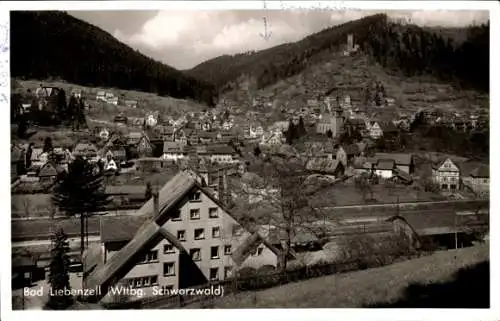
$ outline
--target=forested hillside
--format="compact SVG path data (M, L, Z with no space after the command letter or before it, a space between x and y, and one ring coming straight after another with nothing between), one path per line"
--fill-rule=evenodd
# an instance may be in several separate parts
M64 12L55 11L21 12L11 12L11 73L13 77L44 79L50 77L61 78L68 82L86 86L112 87L156 93L162 96L169 96L177 98L190 98L213 106L215 95L214 86L152 59L120 42L108 33L99 28L71 16Z
M465 86L485 91L489 91L489 25L467 28L462 31L467 33L465 40L455 36L449 37L453 32L449 30L438 30L434 32L428 28L422 28L412 25L404 25L390 21L385 14L377 14L326 29L297 42L278 46L257 52L252 52L230 56L226 55L204 62L186 72L198 78L208 80L215 84L221 92L230 89L233 82L241 76L247 75L255 77L257 88L262 88L283 79L299 73L309 66L317 59L318 54L331 50L340 50L345 43L348 34L352 32L356 43L360 45L361 49L379 63L397 73L402 73L409 76L426 73Z

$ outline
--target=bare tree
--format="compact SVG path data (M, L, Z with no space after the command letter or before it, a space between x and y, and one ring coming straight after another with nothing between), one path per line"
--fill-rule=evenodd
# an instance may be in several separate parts
M364 175L362 175L355 178L355 187L361 192L365 205L368 201L368 197L367 199L368 194L370 194L370 200L373 200L373 191L372 186L368 179L369 178Z
M240 196L236 212L244 213L242 219L246 219L251 223L272 224L277 230L279 236L283 235L284 239L281 245L283 249L279 262L280 269L284 271L287 267L295 236L300 229L307 229L315 233L314 222L324 218L319 208L314 203L314 199L323 191L334 183L332 180L318 178L314 180L310 179L312 172L307 169L308 160L295 155L288 154L286 155L281 154L267 157L258 170L258 175L253 179L242 180L237 192Z

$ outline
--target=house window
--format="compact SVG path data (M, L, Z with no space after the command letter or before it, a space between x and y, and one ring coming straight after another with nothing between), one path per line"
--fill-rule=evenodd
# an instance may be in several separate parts
M152 276L150 278L150 284L153 286L158 284L158 276L156 275Z
M201 259L201 250L199 248L195 248L190 250L190 255L193 261L200 261Z
M166 276L174 276L175 274L175 262L165 262L163 265L163 275Z
M217 218L219 217L218 212L218 208L209 208L209 217L212 218Z
M180 230L178 231L177 232L177 237L179 240L180 241L184 241L186 240L185 235L185 230Z
M210 268L209 273L210 279L211 281L215 281L219 279L219 277L218 268Z
M143 280L143 285L146 287L150 286L150 279L151 281L150 277L144 277Z
M164 255L165 254L175 253L174 246L170 244L165 244L163 248Z
M447 184L442 184L441 187L441 189L447 189Z
M456 185L455 184L451 184L450 187L451 190L455 190L456 189Z
M192 202L200 202L201 200L201 192L197 191L192 193L191 193L189 197L189 201Z
M163 292L165 293L173 289L173 285L165 285L161 287L162 291Z
M136 278L135 281L134 286L138 288L138 287L142 287L142 283L143 279L141 278Z
M224 254L227 255L231 255L232 249L231 250L231 245L225 245L224 248Z
M192 220L199 219L200 219L200 210L198 209L191 209L190 212L190 217Z
M232 268L231 266L227 266L225 267L224 268L224 278L228 278L232 276Z
M194 239L197 240L204 239L204 229L202 228L198 229L195 229L194 232Z
M172 217L172 221L181 221L181 212L180 210L176 210L173 214Z
M218 259L219 257L219 247L217 246L212 246L211 249L211 259Z
M486 184L488 183L488 179L483 179L483 183Z
M213 227L212 230L212 238L220 238L220 227Z
M158 251L156 250L152 251L150 251L146 253L140 258L139 263L149 263L154 262L158 260Z
M257 254L258 256L262 255L263 251L263 248L261 247L260 246L257 250Z

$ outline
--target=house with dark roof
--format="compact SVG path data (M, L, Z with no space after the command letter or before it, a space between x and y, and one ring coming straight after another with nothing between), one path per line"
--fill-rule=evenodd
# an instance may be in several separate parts
M470 246L471 239L470 234L475 231L480 232L489 227L489 207L484 208L479 208L473 211L457 211L452 208L444 209L437 216L433 213L417 213L413 212L405 213L388 218L387 221L392 222L395 232L403 232L409 239L415 247L424 247L428 244L437 245L446 249L451 249L456 247Z
M375 174L385 179L389 179L393 177L393 172L395 168L395 163L393 159L378 159L377 162L374 167L375 171Z
M77 143L73 149L73 153L72 151L73 156L78 157L83 157L89 160L90 161L97 161L98 154L98 150L96 146L94 144L90 143Z
M163 153L162 158L166 160L171 160L175 162L180 159L185 158L187 155L186 145L180 144L179 142L169 141L165 141L163 145Z
M412 154L404 153L375 153L374 157L377 161L378 160L382 159L387 160L389 159L394 160L395 166L402 171L407 173L408 174L412 174L414 170L414 161L413 156Z
M50 161L46 163L39 169L38 175L40 182L40 183L44 183L49 184L54 182L56 178L58 173L56 167L53 163L53 162Z
M488 194L490 187L490 172L489 165L475 162L466 162L459 165L461 169L461 181L464 187L469 188L476 193L483 193Z
M229 146L225 145L211 145L213 146L209 146L208 151L209 156L212 163L228 164L236 162L235 161L235 157L234 159L235 152L233 148Z
M337 149L336 158L338 160L342 163L344 167L348 167L347 166L352 164L354 158L360 156L361 152L359 146L356 144L351 144L349 145L341 146Z
M24 173L25 169L25 149L17 145L14 145L11 149L11 177L19 176L20 175Z
M165 184L158 193L132 215L101 218L101 242L88 249L84 255L84 286L89 289L100 287L101 292L85 299L96 301L106 301L113 300L113 294L109 292L110 287L117 285L124 285L142 289L145 296L154 296L153 289L175 289L186 288L228 278L236 271L245 267L256 267L267 265L277 267L280 253L278 249L259 236L258 232L243 227L219 201L214 194L210 193L202 183L198 175L190 171L182 171ZM252 248L257 243L266 245L258 255L252 255L246 248ZM115 220L126 220L119 223Z
M338 160L329 159L325 158L314 158L309 160L306 165L306 169L312 172L317 174L330 175L337 177L341 177L344 175L345 169L344 165Z

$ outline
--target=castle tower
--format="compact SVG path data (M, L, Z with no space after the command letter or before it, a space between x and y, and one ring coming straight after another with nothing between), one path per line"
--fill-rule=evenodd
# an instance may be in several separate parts
M353 34L348 34L347 41L347 51L352 51L354 48L354 41Z

